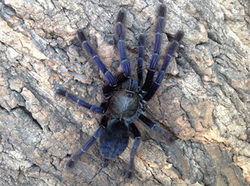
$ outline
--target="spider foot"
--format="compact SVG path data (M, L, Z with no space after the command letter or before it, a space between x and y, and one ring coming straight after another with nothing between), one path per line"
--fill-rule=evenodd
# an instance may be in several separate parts
M117 19L117 23L120 23L118 22L123 23L125 22L125 20L126 14L124 10L122 9L121 9L118 14Z
M166 15L166 5L162 4L161 4L159 8L159 11L158 16L161 17L165 17Z
M125 178L125 182L127 182L131 181L132 175L133 175L133 171L132 170L128 170L126 173Z
M74 160L71 159L67 162L66 167L72 168L74 164Z
M156 124L153 128L153 130L157 132L165 139L166 139L167 144L171 144L172 143L178 138L175 136L170 132L166 130L165 130L159 126L157 125Z
M109 159L104 158L103 161L103 168L106 168L107 167L109 163Z
M83 29L78 29L77 32L78 37L81 43L85 41L87 41L86 33L85 33Z
M62 96L67 97L67 91L63 90L59 88L57 88L56 91L56 93Z

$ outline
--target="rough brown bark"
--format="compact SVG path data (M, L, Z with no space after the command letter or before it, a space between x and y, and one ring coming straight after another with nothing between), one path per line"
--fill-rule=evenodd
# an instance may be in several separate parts
M157 8L160 2L147 0L105 1L62 1L6 0L0 2L0 172L0 185L124 185L124 176L128 165L132 139L128 147L122 155L111 163L108 168L102 169L102 163L97 144L81 157L73 169L66 169L65 165L70 156L90 137L97 128L100 116L78 107L73 103L55 96L55 87L59 85L82 98L98 105L103 99L101 89L104 81L102 75L89 57L85 54L76 38L76 29L85 28L99 54L111 71L115 73L120 70L118 52L113 40L116 16L120 8L124 7L127 13L126 34L126 45L133 72L135 75L137 52L137 41L139 33L144 32L147 36L145 62L144 67L148 68L154 40L155 18ZM250 43L249 39L250 5L248 1L196 0L180 0L176 1L161 1L168 7L161 54L164 55L169 41L175 32L180 29L186 33L176 59L172 60L166 77L156 95L148 104L151 111L163 125L167 126L180 138L173 145L168 146L155 134L136 123L144 135L135 160L135 175L132 180L132 185L250 185L250 119L249 115L250 105Z

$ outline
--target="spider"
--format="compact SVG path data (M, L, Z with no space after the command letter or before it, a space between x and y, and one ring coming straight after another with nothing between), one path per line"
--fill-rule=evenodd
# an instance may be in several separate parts
M62 89L57 89L57 94L69 98L81 106L92 111L103 115L99 127L94 133L94 134L82 147L67 163L66 167L72 167L77 158L78 158L90 148L96 141L99 137L99 150L103 159L103 167L107 167L110 160L115 158L122 154L129 142L129 133L131 132L134 137L134 141L130 156L130 162L128 170L125 176L125 180L129 180L131 179L134 167L134 160L136 153L141 141L140 133L133 121L135 119L139 120L149 128L164 135L168 143L172 143L176 138L172 133L163 129L145 115L145 104L152 98L159 87L164 77L168 65L172 56L177 49L184 34L182 31L178 31L172 43L169 47L168 52L155 80L153 80L158 65L162 36L162 31L164 27L164 20L166 12L166 8L163 4L159 6L158 19L158 23L156 28L155 43L149 69L148 69L145 82L143 84L143 58L145 39L145 34L139 34L138 47L139 54L137 64L137 72L138 80L131 78L131 69L129 60L126 54L123 29L125 21L125 12L122 8L118 13L117 20L116 31L118 43L117 42L123 72L115 76L108 70L87 39L86 35L82 29L77 30L78 38L87 52L92 58L104 75L107 83L103 88L103 92L105 100L100 106L96 106L79 99L75 96Z

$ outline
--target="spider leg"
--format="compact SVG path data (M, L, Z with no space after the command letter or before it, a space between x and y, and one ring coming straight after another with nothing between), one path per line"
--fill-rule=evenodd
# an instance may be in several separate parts
M110 86L109 84L103 87L103 91L104 95L106 98L110 96L110 93L114 91L116 88L129 79L129 77L127 77L123 74L125 73L121 73L117 75L116 78L117 82L117 86Z
M97 138L105 131L105 128L102 126L100 126L95 132L93 136L89 139L85 145L83 145L81 149L68 161L66 165L67 167L71 167L73 166L76 159L78 158L84 153L95 143Z
M138 83L138 90L140 91L143 81L143 62L144 48L145 40L145 36L144 34L140 34L138 43L139 49L138 55L137 66Z
M143 123L147 125L147 127L153 130L162 134L165 138L166 139L167 139L169 143L171 143L176 140L176 137L168 131L166 130L165 130L158 125L154 122L152 121L144 115L142 114L140 114L138 118L139 118L139 120L143 122Z
M102 61L93 48L88 41L86 36L82 28L77 30L78 37L80 41L84 46L86 50L92 57L95 62L104 75L106 79L111 86L116 86L116 80L112 73L108 70Z
M159 17L158 23L156 31L154 49L153 54L151 59L150 66L147 73L146 79L142 87L142 91L145 92L147 92L152 84L154 75L159 62L161 45L162 35L162 31L164 27L164 20L166 12L166 6L162 4L159 9L158 17Z
M129 168L126 174L125 179L127 181L131 179L134 168L134 158L136 154L136 153L141 141L141 136L139 131L135 125L136 124L132 123L130 125L130 129L131 129L134 136L134 141L130 156L130 163Z
M73 166L76 159L78 158L90 148L96 141L98 137L100 137L103 132L104 132L107 125L108 117L106 116L104 116L101 121L100 127L95 131L93 136L88 140L76 154L74 154L72 158L68 161L66 165L67 167L71 167Z
M123 71L126 77L130 77L131 75L131 71L130 62L127 58L125 46L124 37L124 33L123 28L125 20L125 14L124 10L120 10L118 14L117 21L116 31L118 39L118 48L119 50L121 63Z
M106 110L107 109L105 104L103 102L100 107L93 105L90 104L82 100L77 99L77 97L71 94L66 91L61 89L57 89L56 92L58 94L67 98L69 98L75 102L79 105L92 111L96 113L98 113L103 114Z
M144 95L143 100L144 104L150 100L152 98L156 91L159 87L165 75L166 70L172 56L177 49L178 49L180 42L182 39L184 35L185 34L181 31L178 31L176 35L174 39L174 40L170 46L166 57L156 79L150 87L149 91Z

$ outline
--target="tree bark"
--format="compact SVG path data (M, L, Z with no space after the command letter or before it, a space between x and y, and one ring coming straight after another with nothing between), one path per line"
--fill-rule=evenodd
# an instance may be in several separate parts
M184 31L185 35L175 56L171 61L161 86L152 100L148 102L148 107L162 126L170 129L179 139L169 146L164 142L164 138L147 129L140 122L135 123L143 135L143 140L136 155L134 175L130 183L124 183L124 177L129 164L129 157L133 142L131 137L128 147L122 155L111 162L107 168L102 168L102 159L96 144L78 160L72 169L67 169L65 165L71 156L92 136L100 121L100 116L78 106L69 100L59 97L54 93L58 86L97 106L103 101L102 88L105 79L96 65L81 47L76 35L76 29L85 28L90 41L111 72L115 74L121 70L118 51L114 37L117 12L123 7L127 14L125 29L126 33L125 43L128 57L131 63L132 73L136 77L138 49L137 45L139 33L146 33L146 41L144 63L144 75L149 66L154 40L157 11L160 2L147 0L103 1L63 1L5 0L0 2L0 150L0 185L7 185L165 185L249 185L250 181L250 64L250 5L248 1L194 0L163 1L167 8L166 21L163 33L160 65L173 36L179 30Z

